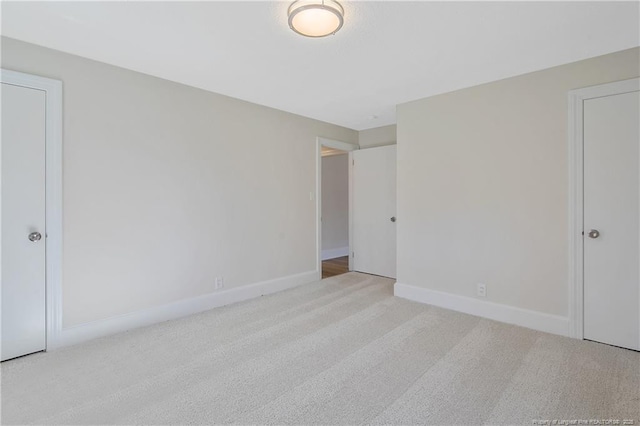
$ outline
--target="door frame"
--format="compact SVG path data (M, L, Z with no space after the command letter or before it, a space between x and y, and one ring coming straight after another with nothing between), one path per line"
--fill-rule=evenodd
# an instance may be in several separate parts
M353 164L352 151L360 149L359 145L354 144L322 137L317 137L316 140L316 243L316 257L317 261L316 266L316 271L318 275L318 280L322 280L322 223L321 219L322 211L322 158L321 151L323 146L330 148L346 151L348 155L348 173L349 211L348 217L349 225L349 271L353 271L352 229L353 231L352 220L352 201L353 196L352 179L352 168Z
M45 265L46 319L46 351L59 346L62 324L62 142L63 122L62 85L61 81L10 70L0 69L0 81L7 84L44 91L46 100L45 111L45 210Z
M569 336L578 339L584 339L584 240L583 236L584 226L584 202L583 197L584 191L583 120L583 104L585 100L628 93L640 90L640 78L625 80L572 90L568 94L568 117L569 201L568 206L569 216Z

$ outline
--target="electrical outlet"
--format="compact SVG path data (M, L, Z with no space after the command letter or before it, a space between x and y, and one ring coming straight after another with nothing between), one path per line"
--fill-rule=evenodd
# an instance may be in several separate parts
M216 277L215 280L215 289L218 290L224 288L224 278L222 277Z
M477 296L480 297L486 297L486 285L481 283L478 283L477 286Z

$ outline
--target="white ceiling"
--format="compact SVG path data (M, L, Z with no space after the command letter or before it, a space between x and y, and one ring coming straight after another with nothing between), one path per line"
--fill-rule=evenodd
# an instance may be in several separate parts
M304 38L288 29L286 12L289 2L2 2L2 34L8 36L260 104L359 130L395 123L395 105L417 99L640 45L639 34L639 2L397 2L345 1L345 26L335 36L319 39Z

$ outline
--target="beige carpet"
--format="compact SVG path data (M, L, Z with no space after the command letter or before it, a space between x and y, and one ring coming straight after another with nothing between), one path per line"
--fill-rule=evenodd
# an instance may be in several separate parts
M392 296L392 280L355 273L349 273L282 293L47 353L2 363L2 420L4 424L200 424L223 423L252 424L480 424L484 423L533 424L533 420L633 419L640 425L640 353L595 343L568 339L403 300Z

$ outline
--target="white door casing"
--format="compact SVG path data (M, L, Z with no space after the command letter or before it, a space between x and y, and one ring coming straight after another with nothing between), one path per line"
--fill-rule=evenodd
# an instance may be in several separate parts
M638 260L640 252L640 231L638 203L640 198L639 148L638 95L640 79L628 80L575 90L569 92L570 226L570 319L570 336L580 339L584 338L620 346L638 349L640 342L640 266ZM590 238L591 229L600 231L597 238Z
M56 80L3 69L0 72L1 88L11 86L8 91L20 90L24 93L36 93L44 98L44 137L43 158L29 158L33 164L39 164L44 168L37 173L45 179L44 194L44 224L31 226L44 226L40 232L42 237L36 246L46 253L44 267L45 283L45 306L38 315L45 315L45 348L50 349L60 346L60 336L62 329L62 296L61 289L62 247L62 83ZM5 247L9 242L11 231L7 235L7 244L5 244L5 209L14 208L14 203L5 203L5 187L10 180L5 181L5 175L9 173L9 166L5 174L5 164L13 163L10 167L20 166L24 160L13 161L14 153L8 148L8 141L5 137L5 132L16 131L17 120L5 120L5 114L16 114L4 100L4 89L1 93L3 110L2 160L2 209L0 238L2 241L0 253L2 260L2 283L3 289L5 275L17 273L11 270L14 260L9 266L9 257L16 257L19 253L10 253ZM30 275L43 274L41 270L25 272ZM5 301L0 290L0 298L3 305ZM21 241L29 242L26 234ZM33 123L29 123L29 127L34 127ZM33 321L42 321L40 317ZM9 196L12 191L7 188ZM20 191L27 189L19 187ZM15 234L22 232L18 229ZM8 326L3 322L2 327Z
M353 270L392 278L396 278L396 145L385 146L360 150L353 153L353 251Z

